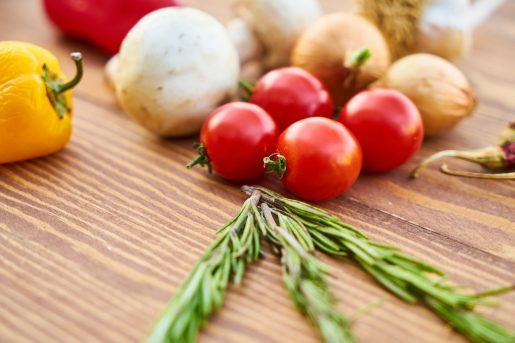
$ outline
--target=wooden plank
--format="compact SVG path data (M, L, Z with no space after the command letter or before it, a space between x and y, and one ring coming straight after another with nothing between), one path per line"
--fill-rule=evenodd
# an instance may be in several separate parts
M0 167L0 342L125 342L140 341L156 317L213 237L216 227L235 214L244 197L235 186L200 170L187 171L183 166L194 155L191 146L194 139L160 140L140 128L119 109L104 82L102 69L107 57L78 43L57 38L33 0L3 0L0 4L0 39L20 39L34 42L55 51L67 72L71 73L72 67L65 59L69 51L79 48L85 52L87 59L86 78L76 92L75 101L74 135L69 145L57 155ZM427 170L419 181L410 181L405 176L415 162L437 150L445 148L474 148L494 141L497 133L513 115L513 97L508 85L515 80L511 63L514 52L506 47L514 41L514 30L510 18L515 12L515 7L509 2L477 35L478 40L472 55L459 64L471 75L481 101L476 115L450 134L427 142L414 161L395 171L382 175L363 175L350 192L336 200L321 205L364 230L377 240L401 246L405 251L441 266L457 282L480 290L515 282L515 183L457 179L444 176L433 169ZM275 257L267 253L264 260L251 267L241 288L230 290L226 304L201 333L199 342L318 342L319 338L305 318L296 313L282 285L279 266ZM355 323L355 332L360 342L461 342L465 341L423 307L405 304L380 288L354 264L321 256L332 268L331 286L340 300L339 308L349 315L376 299L382 299L382 305ZM514 293L501 296L503 307L483 310L488 316L515 329L515 297ZM224 20L230 17L229 1L191 2L205 8ZM349 4L326 0L323 5L332 10L349 8ZM280 190L278 182L264 177L258 183Z

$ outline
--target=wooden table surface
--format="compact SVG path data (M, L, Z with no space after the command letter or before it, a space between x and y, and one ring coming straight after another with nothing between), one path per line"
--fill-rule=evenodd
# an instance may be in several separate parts
M67 56L70 51L81 50L85 55L86 73L74 96L75 112L73 137L65 149L54 155L25 162L0 166L0 342L133 342L142 340L152 323L213 237L215 229L237 212L245 197L237 187L199 169L188 171L183 166L195 155L190 145L196 139L160 140L139 127L120 110L104 81L103 66L108 58L87 45L61 38L45 19L38 0L0 0L0 40L21 40L35 43L55 52L68 75L73 74L73 66ZM474 115L451 133L427 141L413 160L397 170L381 175L363 175L351 190L337 199L320 205L366 231L376 240L397 245L412 254L442 267L455 282L472 286L477 291L515 282L515 182L467 179L448 177L431 168L417 181L407 180L408 172L416 162L436 151L448 148L476 148L495 142L498 133L515 115L515 2L508 0L476 34L474 47L470 55L458 63L469 77L479 98L479 106ZM307 320L295 311L283 287L277 258L267 253L263 260L250 268L242 288L231 288L223 309L215 315L200 335L199 342L319 342L319 337ZM349 315L378 298L383 304L354 323L354 330L360 342L464 342L462 338L424 307L405 304L379 287L353 263L320 257L332 267L331 284L343 312ZM485 314L515 330L515 292L501 296L502 307L482 310ZM230 1L197 1L187 1L225 20L230 17ZM351 4L342 1L322 1L327 10L348 10ZM257 182L280 190L276 181L266 178ZM451 162L451 166L475 169L466 164Z

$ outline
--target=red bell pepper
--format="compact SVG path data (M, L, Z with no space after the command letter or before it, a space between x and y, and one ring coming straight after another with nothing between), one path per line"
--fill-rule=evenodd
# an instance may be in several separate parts
M180 6L179 2L175 0L43 0L45 9L48 17L64 34L71 37L83 39L98 46L108 53L113 54L118 52L122 41L130 29L144 16L150 12L164 7L175 6Z

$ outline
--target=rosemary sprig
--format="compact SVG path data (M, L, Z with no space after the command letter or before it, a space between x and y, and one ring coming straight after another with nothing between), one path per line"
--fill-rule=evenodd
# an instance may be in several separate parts
M325 342L338 343L349 343L354 342L348 322L338 311L335 306L335 299L330 290L326 279L328 268L313 256L314 244L309 234L302 224L279 211L272 209L264 202L261 206L261 213L264 220L261 224L267 232L267 237L273 237L273 243L280 252L283 272L283 280L292 300L301 314L308 316L319 331ZM274 218L278 219L278 224Z
M493 304L490 296L511 290L512 286L477 294L465 294L446 282L446 275L436 267L401 252L398 248L369 240L364 233L333 215L302 202L286 198L266 189L246 186L242 189L251 196L243 205L238 215L218 230L218 236L198 262L158 320L146 342L151 343L194 342L199 329L213 312L220 308L232 276L232 282L237 285L241 283L246 266L261 257L260 238L269 240L273 252L281 256L284 282L292 299L300 312L309 317L317 328L326 342L353 342L348 322L335 308L335 300L330 291L327 281L327 267L316 259L313 254L315 247L333 256L348 256L358 262L360 266L388 290L407 302L422 302L453 327L474 342L483 343L515 343L515 333L473 311L475 306Z
M252 195L243 205L238 215L218 230L219 235L207 249L204 255L198 262L163 312L146 340L147 343L158 343L195 342L198 331L212 313L221 307L232 275L232 282L237 285L241 284L246 265L260 258L261 254L260 241L260 236L255 224L252 208L259 201L259 195Z
M280 211L287 213L290 220L301 223L309 232L317 248L329 254L336 256L347 255L357 261L361 267L379 283L388 290L407 302L413 303L420 301L424 303L451 326L474 342L482 343L515 342L515 333L509 331L498 324L474 312L474 307L478 305L491 305L495 303L485 294L464 294L455 287L445 282L446 277L444 273L430 264L400 252L398 248L369 240L366 235L354 227L342 222L339 218L305 203L287 198L264 188L245 187L241 188L246 192L257 190L262 193L261 200ZM495 291L487 292L487 295L498 294L512 289L512 286Z

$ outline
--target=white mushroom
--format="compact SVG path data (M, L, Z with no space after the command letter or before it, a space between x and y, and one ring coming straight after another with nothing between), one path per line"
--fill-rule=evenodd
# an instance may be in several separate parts
M228 22L227 26L226 26L230 37L238 52L240 60L240 63L244 64L261 56L263 52L263 45L253 30L242 18L236 17Z
M134 26L123 41L118 57L118 62L114 61L106 69L112 73L117 97L123 109L149 130L161 136L182 136L192 134L199 130L205 117L231 93L237 85L239 70L238 54L224 26L211 16L199 10L185 7L175 7L157 10L145 16Z
M260 78L265 71L265 66L263 60L264 47L258 37L252 29L243 19L236 17L228 22L227 29L230 37L238 52L241 66L240 76L239 77L241 80L256 81ZM239 95L234 93L234 99L238 99Z
M317 19L324 14L318 0L237 0L237 16L245 21L246 26L240 23L227 25L229 30L240 30L241 34L232 34L233 37L237 37L246 36L253 40L257 39L261 45L263 52L259 49L255 49L250 52L248 48L242 47L240 39L235 41L239 51L245 53L242 55L246 61L254 61L260 58L262 53L264 53L264 68L270 69L289 64L290 55L296 40L301 33Z
M109 86L113 89L115 89L115 79L118 68L118 54L116 54L109 59L105 66L105 76L108 86Z
M240 79L256 80L267 70L282 66L288 65L293 45L301 33L317 19L322 16L323 12L318 0L236 0L236 11L237 17L228 22L227 29L230 37L237 49L241 65ZM106 66L107 81L112 84L112 73L117 68L116 55Z

